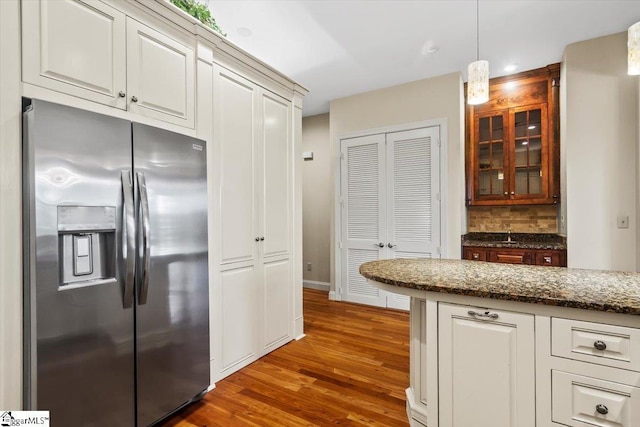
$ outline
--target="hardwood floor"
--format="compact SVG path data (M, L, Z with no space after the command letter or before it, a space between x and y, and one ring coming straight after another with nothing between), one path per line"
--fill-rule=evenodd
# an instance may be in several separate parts
M199 402L191 405L164 422L162 427L265 426L408 426L404 390L409 386L409 313L340 302L329 301L326 292L304 289L305 338L287 344L221 381Z

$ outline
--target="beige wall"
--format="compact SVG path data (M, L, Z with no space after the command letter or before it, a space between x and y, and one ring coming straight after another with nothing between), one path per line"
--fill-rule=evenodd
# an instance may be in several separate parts
M302 123L302 151L306 152L310 151L314 153L314 160L304 162L302 166L303 174L303 280L326 283L330 283L330 219L333 211L331 195L331 154L329 134L329 113L303 118ZM311 271L308 271L308 263L311 263Z
M464 100L462 79L459 72L404 84L335 100L330 103L330 116L331 176L332 202L334 189L335 169L334 161L338 138L355 132L421 121L440 119L447 119L447 164L442 166L442 176L446 183L442 190L442 194L444 211L442 217L447 223L446 233L442 237L444 258L460 258L460 236L464 232L466 217L464 213ZM331 287L335 289L334 254L334 213L331 217Z
M566 187L563 197L565 201L569 267L635 271L637 267L636 243L638 182L636 170L637 166L638 79L626 74L627 63L626 32L572 44L566 47L563 64L564 76L561 112L562 143L564 155L562 159ZM629 215L629 229L617 229L617 215Z

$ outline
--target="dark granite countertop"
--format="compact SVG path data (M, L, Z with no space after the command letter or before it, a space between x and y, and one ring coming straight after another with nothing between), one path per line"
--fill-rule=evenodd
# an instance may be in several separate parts
M424 259L390 259L370 262L360 265L360 273L368 279L391 285L425 291L446 293L488 298L619 313L640 315L640 273L618 272L522 265L516 265L460 260Z
M508 239L508 233L495 233L473 232L462 236L462 247L482 247L532 249L563 250L567 250L566 238L557 234L539 233L511 233L511 243L506 242Z

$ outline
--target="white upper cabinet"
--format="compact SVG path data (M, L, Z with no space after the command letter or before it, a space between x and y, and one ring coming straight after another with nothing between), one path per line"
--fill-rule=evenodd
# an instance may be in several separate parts
M22 1L23 31L23 80L29 83L122 109L126 109L126 68L125 15L111 7L98 1L59 0L59 1Z
M23 82L132 112L147 117L194 129L195 121L195 62L194 49L188 45L188 37L179 37L175 30L162 33L143 24L115 8L96 0L34 0L22 2L23 54Z
M143 115L172 123L189 127L194 127L194 50L132 19L127 18L127 81L129 110Z

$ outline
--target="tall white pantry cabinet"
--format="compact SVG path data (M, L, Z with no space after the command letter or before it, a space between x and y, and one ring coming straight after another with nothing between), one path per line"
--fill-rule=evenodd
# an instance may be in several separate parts
M1 74L2 87L20 87L11 98L2 98L4 126L20 126L20 96L32 97L136 121L207 140L208 151L209 248L211 384L293 339L303 336L302 297L302 251L301 138L302 100L307 90L163 0L3 0L2 12L21 15L18 25L0 27L2 39L19 41L15 49L2 51L2 61L14 59L21 62L21 72ZM8 373L21 371L17 357L0 365L2 402L16 402L20 395L19 377ZM0 274L6 295L14 295L15 301L3 301L1 321L20 326L22 320L19 310L3 310L4 303L21 307L19 272L7 281L10 270ZM17 335L2 337L1 348L22 348ZM19 218L21 213L19 204L1 210ZM2 143L22 146L18 134ZM18 169L12 179L21 182ZM3 392L16 389L15 397ZM10 160L0 159L1 168Z

